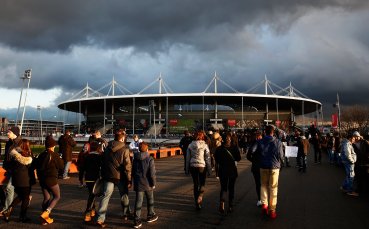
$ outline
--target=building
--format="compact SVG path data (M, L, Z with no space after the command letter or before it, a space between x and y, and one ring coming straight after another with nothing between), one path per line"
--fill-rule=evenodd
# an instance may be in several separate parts
M173 93L160 76L156 80L135 95L114 80L97 91L87 86L72 98L59 104L59 108L65 111L83 114L84 121L80 128L80 132L86 132L86 128L93 129L99 129L103 133L108 133L116 128L126 128L129 134L164 135L168 136L181 133L185 130L204 129L236 129L256 127L260 127L265 124L273 124L281 128L287 128L295 123L295 115L304 115L310 113L316 113L316 119L319 119L322 107L321 103L305 96L291 85L285 88L275 85L266 78L260 83L245 93L235 90L215 74L212 80L202 93ZM156 82L158 86L158 93L144 93L147 89L152 87ZM228 88L228 92L219 92L219 82L224 87ZM263 93L254 93L258 87L262 87ZM108 94L102 94L103 90L108 90ZM277 88L274 93L272 87ZM117 94L118 89L122 94Z

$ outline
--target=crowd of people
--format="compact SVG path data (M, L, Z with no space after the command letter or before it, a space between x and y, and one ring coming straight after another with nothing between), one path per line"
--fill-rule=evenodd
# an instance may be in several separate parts
M79 172L80 187L86 186L89 192L84 217L85 223L93 223L100 227L106 227L105 221L110 199L116 186L119 190L124 220L134 220L134 228L142 227L141 212L144 194L146 196L148 212L146 223L155 222L158 218L154 210L154 197L153 193L156 183L156 173L154 160L148 153L149 145L136 137L130 147L126 143L126 134L124 130L117 130L113 140L108 142L102 138L100 132L96 131L83 146L77 161ZM40 217L42 226L54 223L51 213L61 198L61 192L57 179L69 179L68 173L72 156L72 150L76 143L68 131L56 142L51 135L45 138L45 150L36 157L32 154L29 140L21 138L19 128L15 126L8 130L7 134L9 139L6 143L3 167L6 171L6 179L1 188L3 208L0 212L0 217L8 222L17 204L21 203L19 220L25 223L31 220L27 215L27 211L31 203L31 187L36 184L36 174L43 196ZM132 185L136 195L134 211L130 209L128 193ZM101 198L97 209L95 203L97 197ZM59 143L59 152L55 152L55 148Z
M263 129L240 133L229 131L197 131L192 134L186 130L179 144L184 156L184 172L192 177L194 206L197 211L201 211L204 199L206 180L213 172L220 183L218 212L224 216L234 211L235 188L238 176L237 166L243 155L252 163L251 170L254 178L257 197L257 206L261 208L262 217L277 219L277 204L279 173L282 167L290 167L291 160L285 154L287 145L297 148L296 166L301 173L307 173L307 157L311 144L314 155L314 163L318 164L322 163L322 155L326 155L330 164L343 167L345 171L344 181L340 189L349 196L357 196L368 188L369 156L369 142L356 131L350 132L344 137L334 134L323 135L315 128L311 127L306 133L295 130L292 136L278 130L271 124ZM106 215L109 207L109 203L115 187L118 188L124 221L133 220L133 228L141 228L143 223L141 212L144 196L146 197L147 211L146 223L151 223L159 220L154 208L154 191L156 187L156 172L154 160L148 153L149 146L136 135L130 144L126 144L127 136L124 130L117 130L112 141L108 142L102 137L99 131L95 131L83 146L77 160L79 185L88 189L84 219L85 223L93 223L100 227L106 227ZM32 154L29 141L21 138L19 128L15 126L8 130L8 139L6 143L3 167L6 171L6 180L1 187L3 208L0 215L5 221L9 221L16 205L21 204L21 208L19 218L21 222L30 222L27 212L32 200L31 190L37 178L43 195L40 217L41 225L53 224L52 212L61 198L61 191L57 179L69 179L68 172L72 156L72 150L76 143L68 131L56 141L50 135L45 138L45 150L36 157ZM133 187L135 195L134 209L130 209L129 190ZM56 145L59 145L59 151L55 152Z

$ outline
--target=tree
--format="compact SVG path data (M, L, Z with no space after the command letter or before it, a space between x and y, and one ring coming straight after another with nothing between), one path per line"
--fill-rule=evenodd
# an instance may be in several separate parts
M352 105L354 106L345 107L342 111L341 123L341 127L343 131L348 131L354 129L356 129L361 133L367 132L369 129L369 108L368 106L356 105Z

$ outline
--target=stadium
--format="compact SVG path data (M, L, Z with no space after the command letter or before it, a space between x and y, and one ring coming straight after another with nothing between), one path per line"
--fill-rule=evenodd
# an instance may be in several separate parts
M266 76L264 80L245 92L239 92L225 82L216 74L204 90L198 93L174 93L164 81L161 75L149 85L137 93L133 93L123 86L115 81L114 76L112 81L97 90L92 89L88 85L68 100L61 103L57 106L65 112L74 112L79 114L79 119L78 133L87 133L93 129L99 129L104 134L108 134L116 128L125 128L129 134L154 135L168 136L180 134L185 130L201 129L206 130L231 129L259 128L266 124L273 124L282 129L287 129L295 124L295 116L304 117L309 114L313 114L317 122L320 117L322 106L320 102L309 98L296 89L292 85L282 88L268 80Z

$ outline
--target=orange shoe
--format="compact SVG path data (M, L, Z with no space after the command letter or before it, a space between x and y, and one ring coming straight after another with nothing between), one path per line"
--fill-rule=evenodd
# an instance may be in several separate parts
M89 211L85 213L84 221L87 222L91 222L92 220L92 215L90 211Z
M50 212L46 210L47 211L42 212L42 214L40 216L42 220L48 224L49 224L53 223L53 219L49 217L50 213Z
M91 211L91 217L95 217L96 213L96 211L97 210L93 209Z

